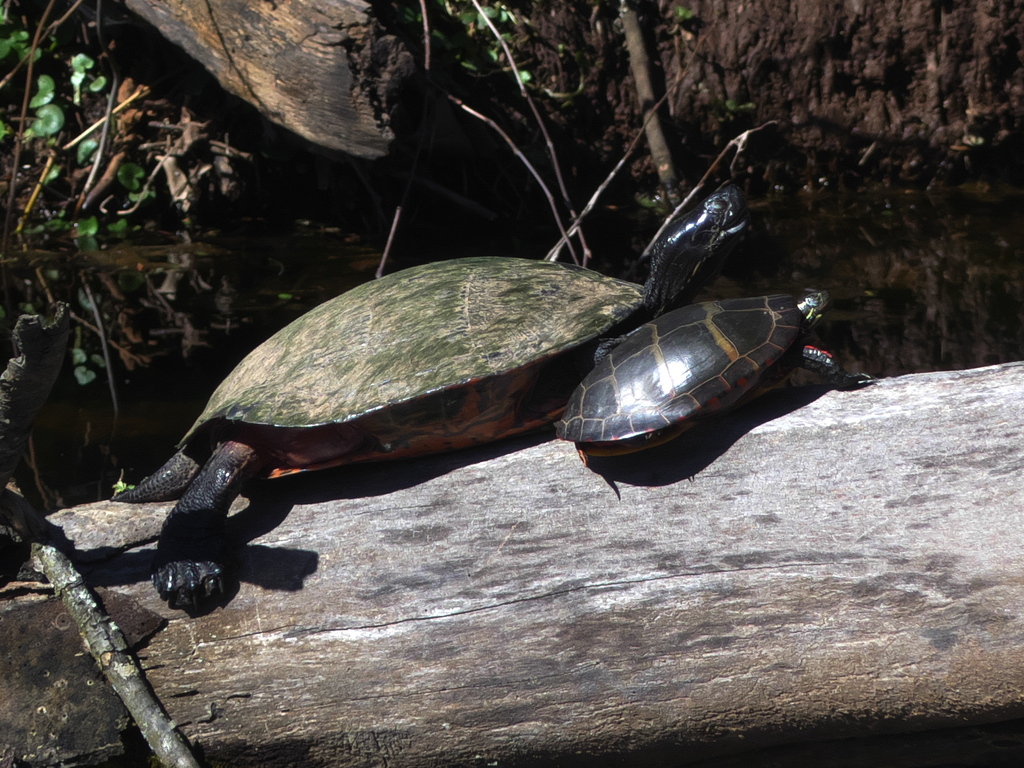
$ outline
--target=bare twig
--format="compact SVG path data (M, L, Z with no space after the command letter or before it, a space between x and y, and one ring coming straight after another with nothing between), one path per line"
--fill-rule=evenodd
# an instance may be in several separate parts
M421 12L423 28L424 52L424 70L429 77L431 69L431 51L430 30L428 16L428 12L426 0L419 0Z
M82 285L91 307L96 323L97 332L100 339L112 402L112 406L115 419L119 416L119 405L109 351L109 347L101 316L100 310L89 285L88 280L83 280Z
M137 87L133 93L122 102L115 106L111 112L112 115L119 114L134 102L148 95L150 91L148 86L142 85ZM105 125L109 121L109 116L105 115L86 129L80 134L61 148L65 151L71 149L90 135L96 130Z
M374 276L378 279L383 276L386 262L389 255L392 244L401 214L402 206L397 206L395 210L391 227L387 241L377 270Z
M168 154L159 158L159 161L151 172L139 193L135 202L132 206L127 209L117 211L118 215L125 216L129 215L137 210L146 198L148 192L157 175L167 162L171 159L172 155Z
M448 94L448 98L466 112L485 122L500 135L514 153L528 169L540 186L548 201L551 208L553 217L561 233L563 239L568 241L569 236L566 231L553 196L550 190L534 167L506 133L498 126L496 122L471 108L455 96ZM574 262L580 263L572 246L568 244Z
M44 35L52 34L54 32L75 13L84 0L77 0L64 15L49 25L45 31ZM30 56L34 56L34 51L27 52L4 77L0 79L0 89L7 85L10 81L20 70L21 66L27 62Z
M521 94L531 109L540 131L545 141L550 161L565 205L571 219L578 219L566 187L555 147L540 112L528 91L508 45L489 17L484 12L479 0L471 0L479 15L485 22L502 49L512 71ZM584 263L590 259L590 250L581 234L580 240L584 253ZM565 233L563 224L559 220L559 228Z
M684 210L689 207L693 200L700 194L706 183L719 169L726 155L732 150L736 150L737 154L745 149L747 142L752 134L776 125L778 121L769 121L756 128L749 129L729 141L699 181L683 201L678 204L671 214L665 220L645 249L641 257L646 257L655 243L669 224Z
M7 258L9 254L10 238L18 187L18 172L31 95L35 53L43 33L44 26L55 4L55 0L49 0L38 25L28 52L26 82L20 114L19 127L15 137L14 150L11 163L11 174L7 208L5 214L2 238L0 242L0 257ZM9 314L12 307L6 268L3 268L3 277L5 306Z
M77 624L85 644L114 690L124 703L153 752L163 765L178 768L200 768L188 744L151 690L121 630L105 611L101 609L80 575L67 557L52 545L36 542L32 548L35 560Z
M140 357L124 347L109 339L108 339L107 344L115 349L125 358L131 359L135 364L143 366L147 365L147 359ZM91 323L87 321L73 312L69 312L69 317L77 323L95 333L99 336L103 335L101 330Z
M48 157L42 173L40 175L27 203L17 226L15 230L15 234L22 232L26 223L45 184L47 178L55 162L56 156L51 152Z
M611 182L623 167L635 149L641 137L645 133L644 129L647 120L660 106L668 96L666 92L648 113L640 130L637 131L622 157L591 197L582 211L572 224L568 231L570 237L579 227L584 217L588 215ZM557 261L562 248L568 243L567 239L564 235L549 252L545 257L545 261Z
M620 15L625 35L631 70L641 109L645 115L644 122L648 145L663 190L670 200L678 200L677 184L678 180L670 151L662 129L655 104L654 89L650 72L650 61L644 40L637 11L630 5L629 0L620 0Z

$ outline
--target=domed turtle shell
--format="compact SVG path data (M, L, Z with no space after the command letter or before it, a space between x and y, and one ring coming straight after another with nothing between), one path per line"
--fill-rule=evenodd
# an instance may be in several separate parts
M668 313L634 331L589 373L567 404L562 420L555 425L559 437L576 442L584 453L598 455L639 450L674 436L693 420L731 406L767 386L778 382L771 369L805 331L805 317L794 298L786 295L713 301L689 306Z
M511 258L469 258L414 267L364 284L321 305L291 323L249 354L217 389L181 445L212 429L217 440L242 436L272 456L269 473L276 476L300 469L453 449L532 429L555 420L575 383L567 376L566 392L548 392L562 380L546 368L553 360L603 333L631 315L641 305L642 287L574 266Z

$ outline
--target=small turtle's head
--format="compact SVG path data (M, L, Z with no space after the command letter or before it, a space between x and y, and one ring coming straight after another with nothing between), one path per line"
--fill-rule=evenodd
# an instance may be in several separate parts
M744 196L738 187L731 184L707 197L698 207L671 224L653 245L650 252L650 275L644 289L644 305L652 318L668 310L690 303L704 286L717 276L729 255L740 241L748 228L750 218Z
M826 291L818 291L810 294L806 296L798 303L798 307L804 317L804 327L809 330L815 327L828 312L831 309L832 301L830 294Z

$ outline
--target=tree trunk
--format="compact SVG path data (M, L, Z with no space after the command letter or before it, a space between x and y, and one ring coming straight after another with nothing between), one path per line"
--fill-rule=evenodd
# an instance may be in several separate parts
M364 158L384 156L394 135L390 122L403 83L416 69L411 57L394 36L384 33L372 15L369 4L360 0L297 1L280 3L239 0L124 0L126 7L156 27L158 31L204 65L226 90L255 106L266 117L320 147Z
M591 765L624 757L647 764L681 764L774 745L946 727L1024 716L1017 680L1024 676L1024 541L1020 474L1024 461L1024 363L977 370L901 377L849 394L802 387L774 394L659 449L583 467L570 444L539 439L417 461L346 468L251 485L249 508L231 518L231 532L239 543L241 588L223 608L193 619L160 605L148 580L149 546L169 505L96 504L63 511L52 518L74 540L91 583L111 587L171 620L141 653L152 684L175 718L212 760L238 765L419 766L527 763L549 758Z

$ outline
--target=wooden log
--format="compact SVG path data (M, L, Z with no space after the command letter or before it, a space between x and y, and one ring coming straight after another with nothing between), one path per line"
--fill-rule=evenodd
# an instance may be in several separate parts
M542 438L414 462L368 465L251 485L252 504L231 519L232 534L240 543L241 587L225 606L193 619L162 607L147 580L150 547L131 543L155 535L167 505L98 504L67 510L53 517L76 542L93 583L111 587L171 619L142 652L151 682L185 732L204 746L208 758L237 765L410 766L503 764L584 755L586 766L628 757L636 764L681 764L774 745L1006 720L1024 715L1019 682L1024 676L1024 534L1020 472L1024 462L1024 363L968 371L905 376L847 394L800 387L767 396L741 412L653 451L583 467L570 445Z
M395 36L385 34L372 15L370 4L362 0L299 0L284 3L213 0L197 3L186 0L124 0L124 5L202 64L218 81L224 89L256 107L266 117L320 147L367 159L383 156L394 136L390 122L403 84L415 71L414 61Z

